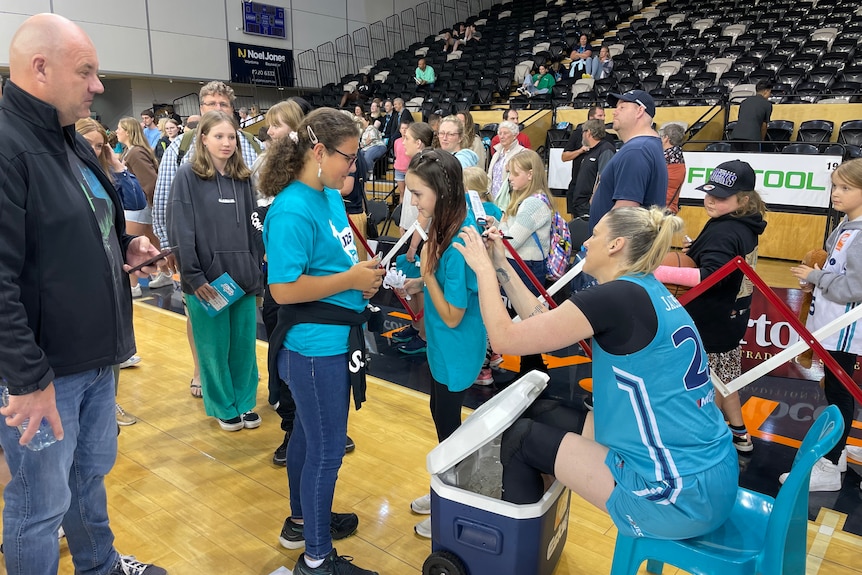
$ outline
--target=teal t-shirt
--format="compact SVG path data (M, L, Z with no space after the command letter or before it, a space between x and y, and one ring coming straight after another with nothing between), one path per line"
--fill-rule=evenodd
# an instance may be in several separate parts
M478 297L478 286L475 274L458 251L450 243L440 259L435 276L443 292L445 300L451 305L465 310L462 320L456 327L450 328L444 323L425 288L425 312L428 362L434 379L448 387L452 391L461 391L471 386L480 372L485 357L486 343L486 332L481 316ZM470 209L461 227L472 226L479 229ZM456 236L451 242L464 243Z
M323 276L344 272L358 262L358 256L341 195L337 190L326 188L322 191L316 190L298 181L294 181L278 194L268 210L264 225L263 235L268 261L268 280L270 284L292 283L302 275ZM314 324L298 324L289 331L283 343L285 348L309 357L338 355L348 351L349 326ZM347 290L320 300L357 312L364 311L366 301L359 290Z

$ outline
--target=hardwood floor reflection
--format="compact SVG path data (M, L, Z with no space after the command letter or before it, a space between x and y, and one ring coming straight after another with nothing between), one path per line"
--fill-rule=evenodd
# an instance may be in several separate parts
M121 430L117 463L107 480L111 521L119 551L165 567L173 575L212 574L267 575L281 566L292 568L300 552L281 549L277 538L289 508L285 469L271 465L272 452L282 439L278 416L266 406L265 385L261 385L258 396L263 423L259 429L227 434L204 411L202 402L188 392L191 358L185 339L185 318L139 303L135 305L135 327L141 364L122 371L118 401L140 421ZM409 512L409 502L429 489L424 457L436 442L425 395L373 378L369 381L368 400L360 411L350 413L349 432L358 445L355 452L346 456L335 495L335 510L356 512L361 519L358 534L337 543L338 553L353 556L358 565L386 575L417 574L430 551L430 542L414 536L413 525L422 518ZM616 532L609 517L573 495L567 543L556 575L609 573ZM841 515L824 509L816 521L809 523L809 573L845 575L862 573L862 540L840 531ZM67 547L61 542L61 575L74 574ZM265 375L266 344L258 344L258 366ZM674 574L677 570L667 566L665 573Z

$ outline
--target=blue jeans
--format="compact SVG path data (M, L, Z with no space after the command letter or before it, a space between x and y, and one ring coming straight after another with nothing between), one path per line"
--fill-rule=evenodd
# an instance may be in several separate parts
M362 151L367 169L372 171L377 160L385 155L387 151L387 148L385 144L381 144L377 145L371 146Z
M57 530L63 524L76 572L81 575L104 575L110 572L118 560L118 554L113 545L114 537L108 523L107 500L104 479L114 465L117 453L117 428L115 410L114 376L110 365L100 369L55 378L54 383L56 402L65 433L64 439L38 452L33 452L19 445L20 434L17 428L0 423L0 439L12 478L4 490L3 531L4 558L8 575L45 575L57 573L59 560Z
M325 558L332 549L330 526L330 516L336 480L345 451L349 402L348 354L320 357L309 357L281 348L278 357L279 376L288 383L296 404L296 417L287 452L287 470L290 493L291 517L304 519L305 556L313 560Z

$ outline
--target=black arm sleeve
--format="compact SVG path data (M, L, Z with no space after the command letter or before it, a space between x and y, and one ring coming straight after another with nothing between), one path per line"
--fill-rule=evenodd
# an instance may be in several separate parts
M582 311L594 329L594 340L607 352L616 355L623 355L633 353L646 347L655 337L658 325L656 311L645 289L631 281L613 281L586 289L572 295L570 301Z

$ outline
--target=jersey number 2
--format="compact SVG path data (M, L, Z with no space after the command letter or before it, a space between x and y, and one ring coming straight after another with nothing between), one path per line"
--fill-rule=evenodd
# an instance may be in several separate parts
M690 364L684 376L684 384L686 389L690 391L709 383L708 364L704 365L703 351L698 336L691 326L685 325L674 332L672 336L673 343L676 348L680 348L685 342L690 341L694 346L694 353Z

